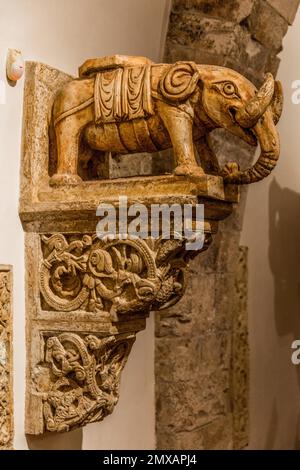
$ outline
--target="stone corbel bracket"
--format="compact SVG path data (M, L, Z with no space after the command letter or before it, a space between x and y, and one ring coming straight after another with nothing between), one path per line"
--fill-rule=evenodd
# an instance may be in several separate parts
M20 216L25 233L26 270L27 362L26 433L33 434L67 431L92 422L99 421L112 412L118 400L120 376L134 342L136 333L145 328L149 313L177 302L184 293L186 269L189 259L197 253L185 251L185 240L137 240L132 239L108 241L99 240L95 234L97 222L96 210L100 202L109 202L117 206L119 195L126 195L129 203L143 202L149 207L152 203L205 204L205 242L201 251L207 248L218 228L218 222L228 216L238 199L238 187L229 185L224 186L221 176L204 175L196 177L167 175L98 181L82 181L77 184L53 186L49 185L49 113L56 93L71 77L48 66L37 63L28 63L26 73L21 174Z

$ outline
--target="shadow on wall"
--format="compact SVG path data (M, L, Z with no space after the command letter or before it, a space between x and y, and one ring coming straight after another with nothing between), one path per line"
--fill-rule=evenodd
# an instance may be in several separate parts
M29 450L82 450L83 432L81 428L76 430L65 433L48 433L38 436L27 435L26 437Z
M281 188L274 178L270 186L269 197L269 261L274 281L274 308L276 329L279 337L291 335L293 339L300 339L300 194L287 188ZM272 414L272 423L268 440L267 445L271 445L274 440L274 427L279 426L277 412L275 407ZM296 371L299 389L299 398L300 396L300 366L296 367L291 364L291 367ZM298 435L295 436L295 445L294 449L300 449L300 442L299 425L298 427ZM300 423L300 415L297 422Z

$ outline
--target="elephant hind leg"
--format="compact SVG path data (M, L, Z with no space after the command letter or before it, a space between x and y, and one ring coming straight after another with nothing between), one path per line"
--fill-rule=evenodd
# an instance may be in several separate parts
M55 127L55 131L57 147L57 168L56 173L50 178L50 185L73 184L78 183L82 181L78 173L78 163L80 139L83 128L93 119L91 107L90 107L68 116L56 123Z

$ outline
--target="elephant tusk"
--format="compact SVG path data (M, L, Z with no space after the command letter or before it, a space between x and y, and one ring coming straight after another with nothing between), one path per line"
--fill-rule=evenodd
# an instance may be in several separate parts
M243 107L238 110L235 117L238 124L245 128L251 128L255 126L258 121L265 112L269 105L270 105L274 95L275 86L274 81L272 74L268 73L266 76L266 80L260 89L252 99Z

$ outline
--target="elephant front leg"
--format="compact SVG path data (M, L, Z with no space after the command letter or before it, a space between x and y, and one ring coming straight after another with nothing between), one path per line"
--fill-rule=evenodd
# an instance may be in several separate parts
M173 147L176 166L174 172L176 175L199 176L204 176L204 171L197 163L195 155L192 130L193 126L193 119L188 113L177 108L161 102L158 106L160 114L166 128L167 128Z
M91 113L89 109L84 109L84 110L68 116L55 123L55 131L57 147L57 172L50 178L50 185L71 184L77 183L82 181L78 173L78 164L80 140L82 129L91 121L92 117Z
M195 146L199 156L201 162L201 166L202 166L206 174L215 175L220 175L221 170L216 156L214 151L211 145L208 133L195 142Z

